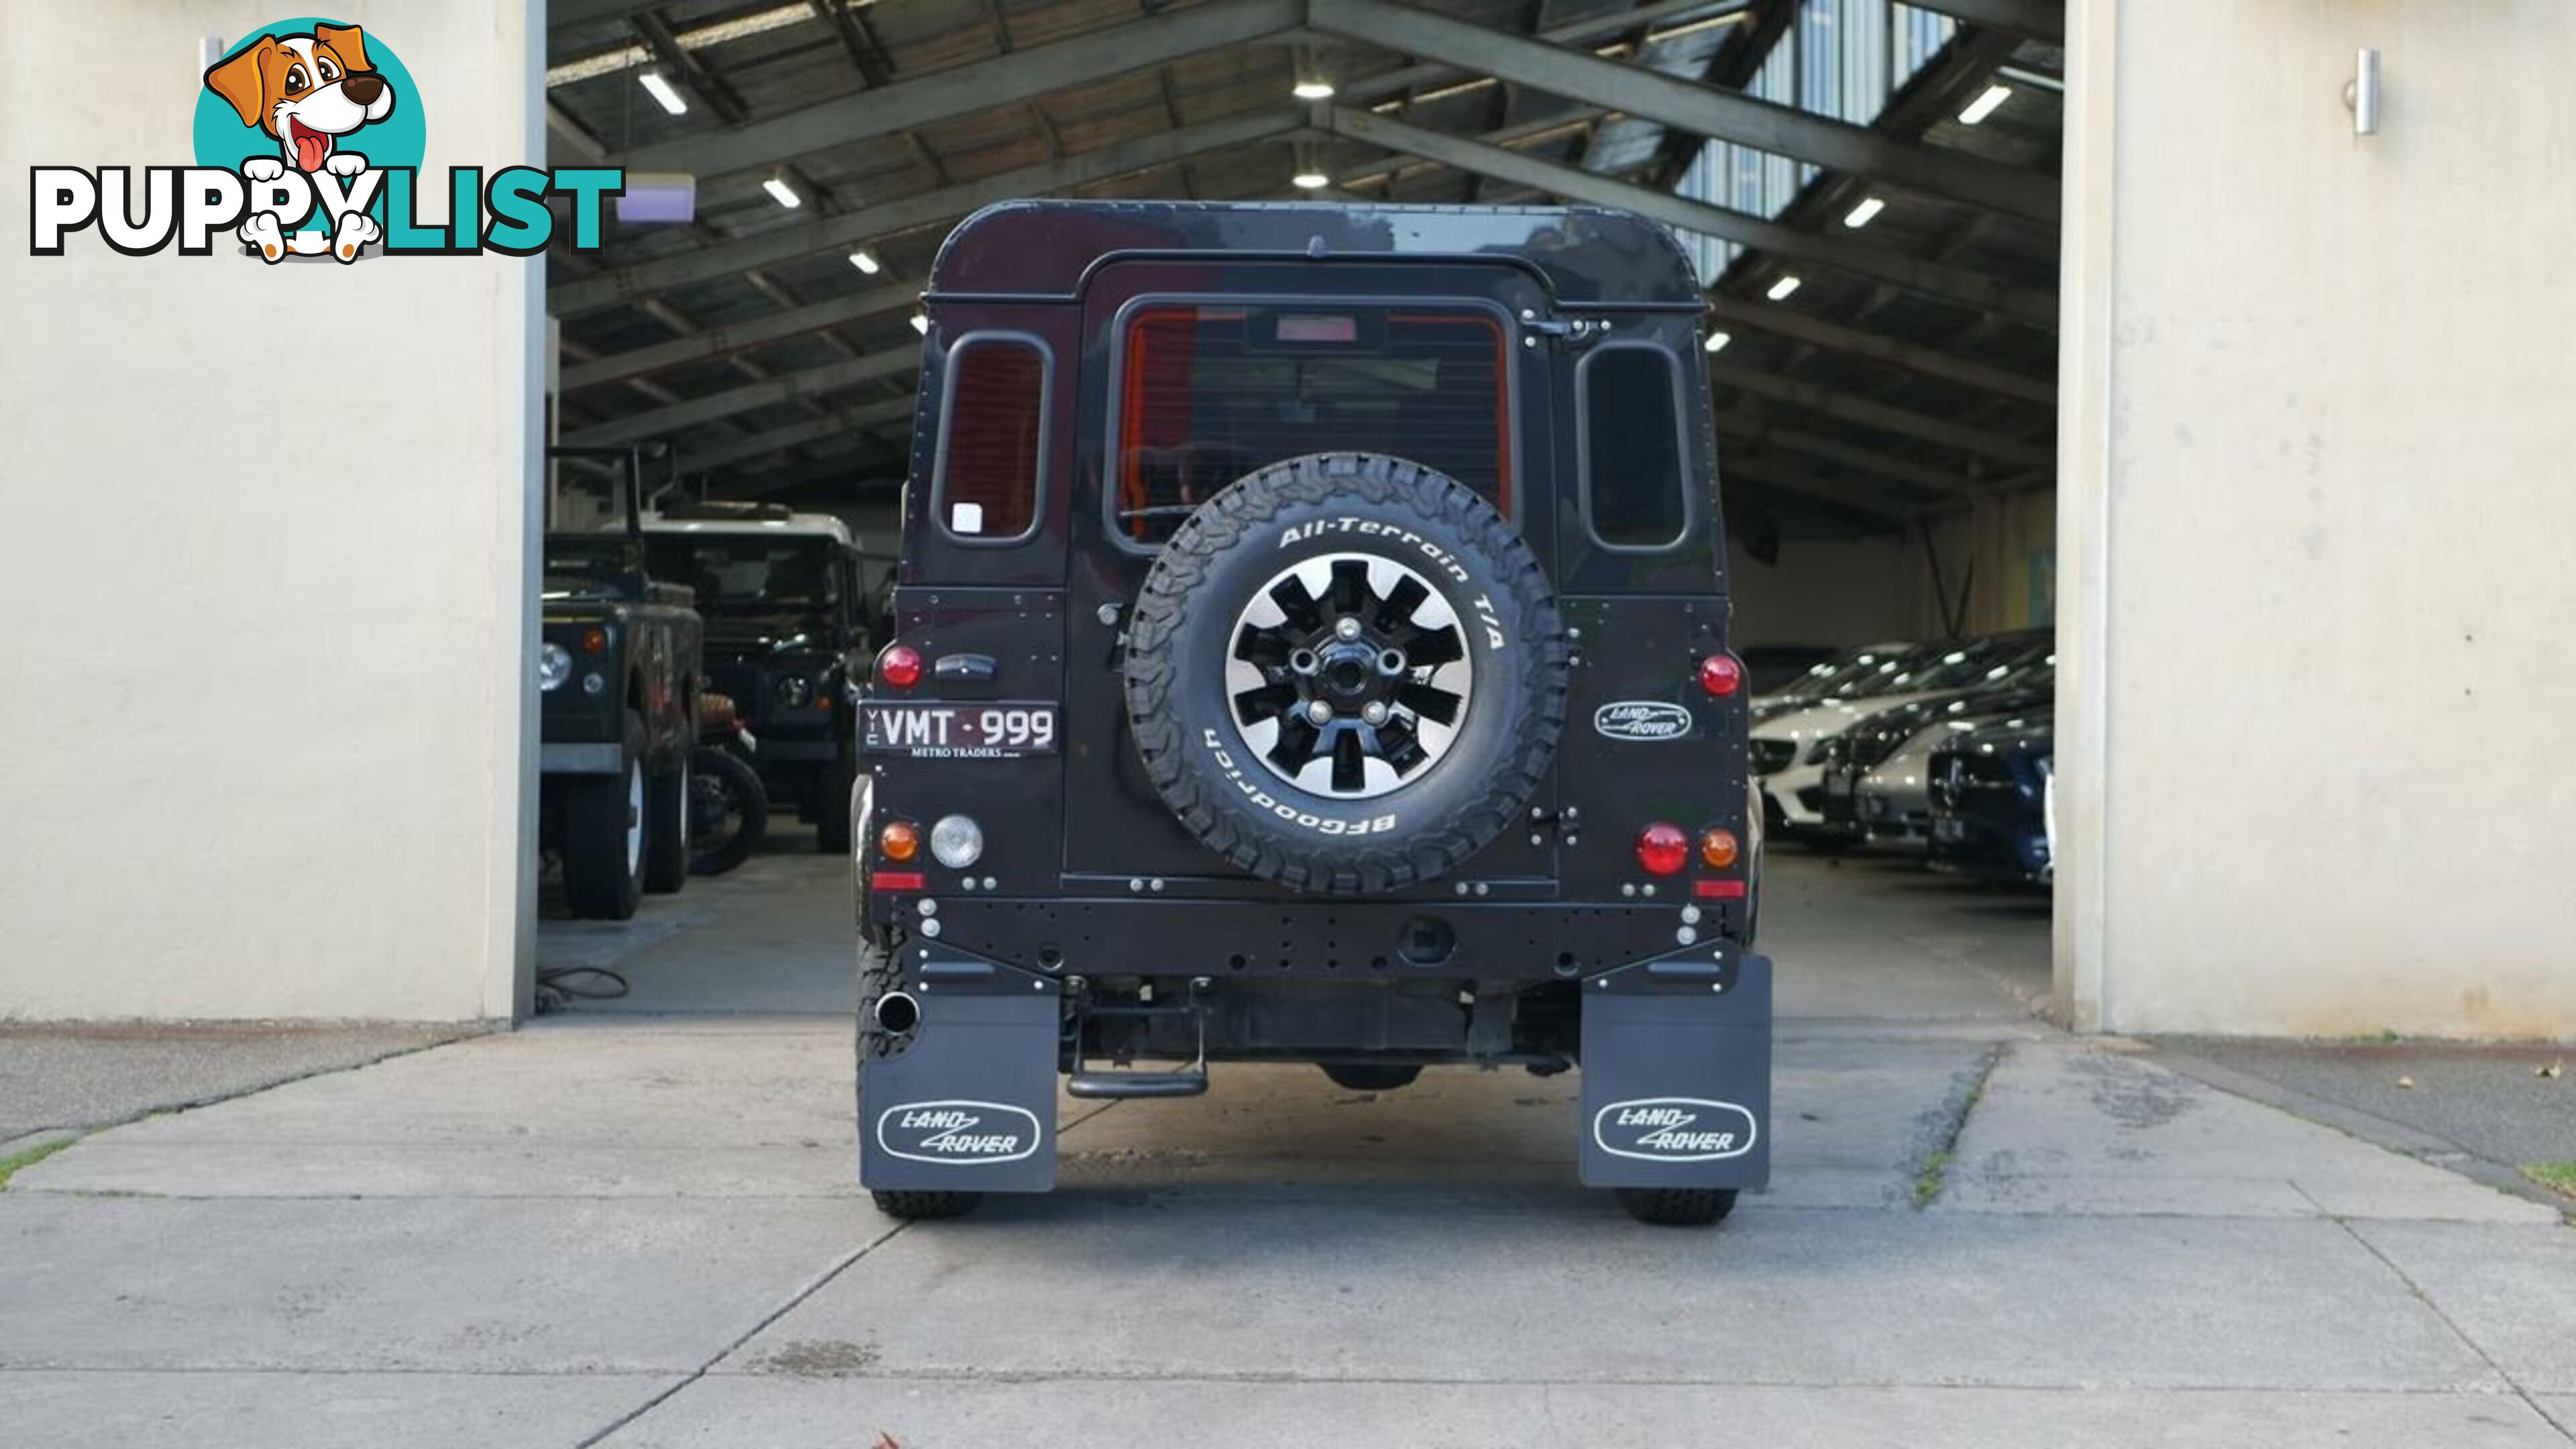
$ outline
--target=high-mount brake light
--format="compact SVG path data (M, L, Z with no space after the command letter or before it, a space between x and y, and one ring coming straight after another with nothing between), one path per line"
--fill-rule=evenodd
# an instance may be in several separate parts
M1703 865L1715 869L1724 869L1735 864L1740 854L1740 845L1734 832L1721 827L1715 827L1704 831L1700 837L1699 852Z
M880 851L887 859L899 862L911 861L917 854L921 843L918 829L908 822L894 821L887 824L879 831L878 844Z
M1665 877L1678 873L1686 864L1690 848L1689 839L1677 825L1659 821L1650 824L1639 833L1635 849L1637 858L1642 867L1651 874Z
M1731 654L1719 652L1707 656L1700 661L1697 670L1698 683L1711 696L1726 697L1736 693L1743 683L1742 665Z
M924 669L919 653L906 645L892 645L882 653L878 662L878 677L896 688L909 688L918 683Z

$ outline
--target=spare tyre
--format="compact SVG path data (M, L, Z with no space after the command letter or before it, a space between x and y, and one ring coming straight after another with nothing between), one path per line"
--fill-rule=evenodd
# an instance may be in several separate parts
M1241 478L1188 517L1149 570L1129 631L1124 686L1132 731L1153 787L1190 832L1242 870L1301 891L1354 895L1402 888L1450 873L1521 816L1548 769L1563 725L1568 688L1568 644L1544 570L1509 521L1467 486L1418 464L1376 455L1328 452L1284 461Z

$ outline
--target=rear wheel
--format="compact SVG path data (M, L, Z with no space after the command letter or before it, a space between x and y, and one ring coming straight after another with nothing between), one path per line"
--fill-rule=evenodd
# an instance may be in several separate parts
M586 775L569 782L564 805L562 852L566 903L577 918L622 920L631 918L640 902L645 828L644 726L639 714L626 713L620 767L616 774Z
M1420 1076L1421 1066L1408 1064L1360 1064L1326 1063L1319 1064L1323 1073L1337 1085L1349 1090L1368 1092L1393 1091L1412 1084Z
M643 845L643 890L655 894L676 894L685 884L690 871L690 813L692 778L690 753L683 753L676 767L660 776L647 778L646 827Z
M980 1200L981 1194L970 1192L905 1190L873 1192L872 1197L878 1210L888 1215L909 1220L930 1220L954 1218L968 1214Z
M755 850L767 832L768 798L755 770L735 754L721 748L705 747L695 751L691 781L690 826L690 869L697 875L718 875L736 868Z
M1669 1226L1707 1226L1721 1221L1731 1213L1737 1198L1736 1189L1667 1189L1623 1188L1618 1190L1622 1204L1631 1217L1642 1223Z
M813 804L819 850L843 855L851 849L851 798L857 774L855 759L845 753L823 772Z

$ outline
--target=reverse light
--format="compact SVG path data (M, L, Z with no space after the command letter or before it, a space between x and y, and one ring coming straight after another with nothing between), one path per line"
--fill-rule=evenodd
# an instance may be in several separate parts
M932 854L940 864L952 869L964 869L976 863L984 847L984 835L976 821L961 814L952 814L939 819L932 828L930 842Z
M1709 828L1701 834L1699 845L1699 852L1703 865L1713 869L1725 869L1735 864L1740 857L1740 845L1733 831L1722 828Z
M911 861L917 854L920 846L919 831L910 822L894 821L882 826L878 838L879 851L888 859L899 862Z
M1660 821L1649 824L1638 836L1635 851L1639 863L1650 875L1667 876L1678 873L1686 864L1690 848L1689 839L1678 826Z
M1718 652L1705 657L1699 663L1697 671L1698 683L1711 696L1724 697L1734 694L1741 686L1743 679L1741 663L1729 654Z
M877 674L880 679L896 688L909 688L918 683L922 675L923 665L919 653L908 646L894 645L885 650L878 660Z

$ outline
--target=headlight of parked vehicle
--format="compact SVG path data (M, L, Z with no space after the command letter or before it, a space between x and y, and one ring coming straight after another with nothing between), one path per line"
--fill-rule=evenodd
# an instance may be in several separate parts
M568 650L552 642L542 642L538 654L538 679L541 691L550 692L562 686L570 676L573 658Z
M810 702L813 696L813 684L811 679L801 674L789 674L779 677L775 687L776 696L781 703L790 708L802 708Z

